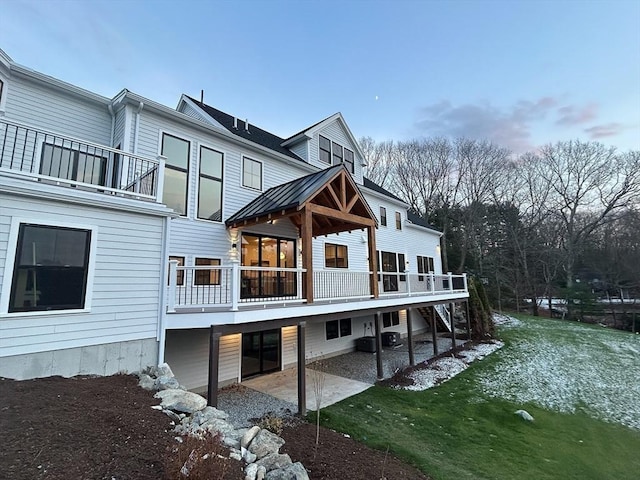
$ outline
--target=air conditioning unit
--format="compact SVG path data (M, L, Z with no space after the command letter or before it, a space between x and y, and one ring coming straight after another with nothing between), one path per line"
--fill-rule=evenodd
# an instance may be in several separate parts
M384 332L381 334L382 340L382 345L386 347L392 347L399 343L400 339L400 333L398 332Z

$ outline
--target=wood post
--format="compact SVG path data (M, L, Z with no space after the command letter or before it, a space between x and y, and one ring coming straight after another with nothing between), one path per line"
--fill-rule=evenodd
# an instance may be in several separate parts
M415 366L414 348L412 326L412 315L413 309L409 307L406 311L407 319L407 336L408 344L409 362L410 366Z
M302 245L303 268L307 270L304 279L304 293L307 303L309 304L313 303L314 298L313 285L313 245L312 241L313 237L312 232L312 211L306 206L303 211L301 227Z
M449 320L451 327L451 329L452 349L456 349L455 323L454 325L454 314L455 304L450 302L449 307Z
M432 305L431 318L432 341L433 343L433 354L434 356L438 355L437 333L436 332L436 314L437 316L436 307Z
M367 226L369 252L368 253L369 259L370 283L370 293L373 298L378 298L379 294L377 275L378 266L377 265L377 253L375 233L375 226Z
M379 311L374 315L375 321L376 353L377 379L381 381L384 377L382 359L381 355L382 355L381 327L381 319L382 315Z
M220 341L221 333L214 330L213 325L210 328L209 355L208 388L207 391L207 404L210 406L217 407L218 382L219 362Z
M298 400L298 413L302 416L306 416L306 375L305 336L306 322L303 321L298 324L297 329L297 345L298 351L297 360Z

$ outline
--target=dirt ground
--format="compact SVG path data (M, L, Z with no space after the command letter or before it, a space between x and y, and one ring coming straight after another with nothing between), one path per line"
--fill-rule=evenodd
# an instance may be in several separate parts
M0 480L61 479L149 480L168 479L177 444L168 416L150 407L159 403L152 393L138 387L135 376L117 375L108 377L48 378L22 381L0 379L0 433L2 440L0 451ZM370 449L339 433L322 429L317 456L314 462L315 427L303 422L286 427L281 436L287 441L280 453L288 453L294 461L301 461L309 471L311 480L379 479L384 466L387 479L428 479L425 475L384 452ZM229 480L243 479L240 462L226 459L222 478Z

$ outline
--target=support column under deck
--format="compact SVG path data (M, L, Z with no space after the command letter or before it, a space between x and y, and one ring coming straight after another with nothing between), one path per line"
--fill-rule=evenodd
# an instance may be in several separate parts
M454 326L454 314L455 304L450 302L449 307L449 320L451 328L452 349L455 349L456 347L455 324Z
M209 365L208 378L207 401L207 405L217 407L218 384L219 368L219 361L220 341L221 333L214 330L214 326L210 326L209 353Z
M413 309L408 307L407 312L407 338L408 344L409 362L410 366L415 366L414 348L412 326L412 315Z
M377 377L378 380L382 380L384 377L383 367L382 360L382 351L381 328L381 320L382 314L378 311L374 316L375 333L376 341L376 355Z
M297 327L297 345L298 351L297 360L298 366L297 364L298 398L298 413L302 416L306 416L306 371L305 338L306 322L300 322Z
M470 342L471 338L471 329L470 312L468 299L465 303L466 315L466 320L467 338Z
M433 356L438 355L438 348L437 339L436 324L437 326L436 317L437 313L435 305L430 308L432 309L431 314L431 329L432 333L433 351Z

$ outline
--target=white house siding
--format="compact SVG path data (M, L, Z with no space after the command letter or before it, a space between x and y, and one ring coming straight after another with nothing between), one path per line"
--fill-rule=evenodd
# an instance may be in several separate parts
M9 364L8 357L115 343L123 343L151 339L145 347L157 351L156 337L158 321L159 289L162 267L162 217L67 203L22 197L0 193L0 264L2 271L0 282L10 284L12 275L6 271L6 263L15 257L15 245L8 245L7 236L13 219L35 223L92 227L97 238L95 245L95 264L90 311L86 313L54 313L12 314L0 313L0 354L2 366ZM0 375L11 376L20 372L0 371ZM136 355L149 357L146 351ZM44 372L52 367L43 364ZM97 366L95 374L102 372Z
M308 141L304 140L288 148L291 150L291 151L303 159L307 161L309 161Z
M179 110L180 112L202 122L214 124L222 128L222 126L217 122L216 122L210 117L204 115L199 111L194 108L190 105L185 102L181 104Z
M110 145L111 139L111 117L106 104L81 98L77 96L54 88L46 87L41 84L14 72L11 78L6 103L6 119L35 127L78 138L103 145Z
M205 391L208 381L209 337L209 330L198 329L196 330L173 330L167 331L165 360L171 367L175 375L184 386L190 390ZM219 378L220 385L224 385L238 382L240 377L241 345L241 334L233 334L220 337Z
M127 108L123 107L116 112L114 112L115 118L114 126L113 145L114 147L118 147L123 150L127 151L129 144L125 140L126 109Z

